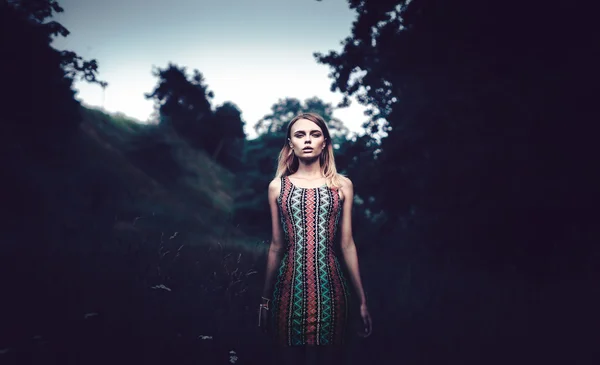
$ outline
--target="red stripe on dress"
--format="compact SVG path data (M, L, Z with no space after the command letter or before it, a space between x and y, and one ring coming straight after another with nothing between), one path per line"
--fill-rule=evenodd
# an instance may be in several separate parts
M305 249L307 266L306 275L306 290L305 295L307 315L306 313L305 340L307 345L314 345L316 340L317 304L317 299L316 294L317 289L316 285L315 260L316 239L315 238L315 209L316 205L315 198L315 189L306 190L306 199L305 197L306 206L305 210L306 214Z

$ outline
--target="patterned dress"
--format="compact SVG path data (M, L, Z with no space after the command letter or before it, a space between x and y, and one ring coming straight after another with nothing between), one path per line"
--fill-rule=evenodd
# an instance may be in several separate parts
M324 185L316 188L301 188L293 185L287 176L281 178L281 191L277 200L286 248L276 280L273 296L271 316L276 343L289 346L308 346L338 345L343 343L347 322L349 294L347 283L333 249L333 245L342 211L342 201L337 191Z

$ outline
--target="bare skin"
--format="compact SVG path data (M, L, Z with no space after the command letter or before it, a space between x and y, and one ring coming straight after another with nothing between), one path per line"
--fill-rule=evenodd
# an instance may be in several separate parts
M323 186L326 182L326 178L322 175L319 157L329 142L325 138L319 126L310 120L300 119L292 127L288 142L299 161L298 170L287 178L295 185L302 188L311 188ZM351 281L358 296L363 327L357 334L362 337L369 337L372 331L372 324L361 280L356 247L352 235L352 221L353 185L350 179L344 177L339 192L343 202L341 225L341 246L343 257L348 269ZM279 265L284 252L284 239L282 230L280 226L277 200L281 187L280 179L275 179L269 184L268 197L272 221L272 239L268 254L266 279L263 291L263 297L270 298L276 269ZM331 363L331 354L339 354L339 350L307 349L309 357L305 357L306 361L318 359ZM284 352L284 360L295 361L300 360L298 350L291 349ZM317 353L322 354L318 356L310 356ZM266 330L267 326L261 327Z

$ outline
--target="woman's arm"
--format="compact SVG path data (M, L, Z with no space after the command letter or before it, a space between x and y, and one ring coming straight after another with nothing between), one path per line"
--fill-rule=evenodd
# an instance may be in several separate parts
M344 178L344 182L341 189L344 197L342 216L341 239L341 245L343 256L356 292L358 294L360 307L360 314L362 318L364 327L362 331L357 334L362 337L369 337L372 331L372 323L369 311L367 306L366 299L361 280L356 247L353 239L352 230L352 219L353 185L350 179Z
M281 187L281 182L279 179L275 179L269 184L268 193L268 200L270 208L272 225L272 238L268 254L265 282L262 296L271 299L272 290L275 273L280 263L284 253L283 236L279 220L279 212L277 204L277 200Z
M353 185L350 179L346 178L343 178L344 183L341 189L344 197L342 216L341 233L341 247L344 259L350 275L352 283L359 298L359 305L366 305L366 299L363 288L360 273L356 247L352 233L352 215L353 193Z

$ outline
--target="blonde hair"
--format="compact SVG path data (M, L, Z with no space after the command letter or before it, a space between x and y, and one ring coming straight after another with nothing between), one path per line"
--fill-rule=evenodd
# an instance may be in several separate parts
M298 158L290 147L287 140L291 138L291 128L299 119L306 119L311 121L318 125L324 134L326 146L319 158L321 172L326 178L328 187L341 188L342 184L341 178L343 175L337 172L332 144L330 134L324 119L319 115L315 113L302 113L293 118L288 124L287 128L286 139L282 148L279 154L276 174L274 178L280 178L284 176L288 176L294 173L298 170L299 162Z

